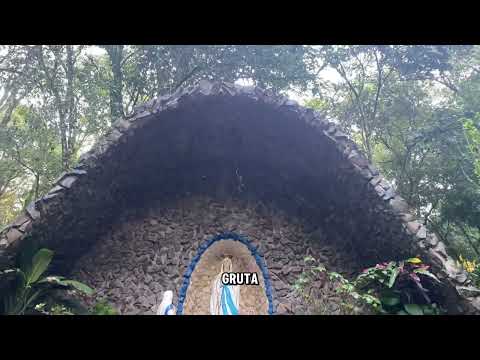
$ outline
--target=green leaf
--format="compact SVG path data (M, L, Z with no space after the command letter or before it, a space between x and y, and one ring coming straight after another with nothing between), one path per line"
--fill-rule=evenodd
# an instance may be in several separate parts
M33 301L37 299L43 291L45 289L39 289L28 298L25 304L24 309L25 311L31 305Z
M397 312L397 315L408 315L408 313L403 310L401 310Z
M423 305L422 308L424 315L435 315L435 309L430 306L426 305Z
M32 267L31 272L27 274L27 285L29 285L36 282L39 278L47 269L52 259L53 255L53 251L44 248L39 250L35 255L32 260Z
M19 270L17 272L17 278L18 282L17 285L17 289L21 290L24 289L27 283L27 279L25 274L23 271Z
M119 315L119 314L118 310L117 310L107 302L105 301L101 301L97 303L96 303L93 309L92 308L92 313L96 315Z
M397 278L400 271L400 270L398 267L394 269L390 276L388 284L388 287L391 288L394 284Z
M381 303L387 306L392 307L397 305L400 304L400 299L397 297L383 297L379 300L381 300Z
M60 280L59 279L58 284L66 286L70 286L84 293L85 294L90 296L94 294L94 290L85 284L82 283L78 281L72 280Z
M31 242L33 241L28 241L25 245L21 250L18 256L17 265L24 273L28 274L32 272L32 260L35 255L39 249Z
M424 315L422 308L419 305L415 304L404 304L404 308L407 313L411 315Z
M313 270L311 271L324 272L326 271L326 268L324 266L320 265L311 269Z
M40 283L45 283L45 282L67 287L72 287L88 295L92 295L94 292L94 290L86 285L78 281L74 280L70 280L66 279L62 276L48 276L37 282ZM300 278L297 282L300 283L302 282Z
M421 269L415 269L413 272L427 276L434 279L435 280L440 283L440 280L433 274L427 270L423 269L419 268Z

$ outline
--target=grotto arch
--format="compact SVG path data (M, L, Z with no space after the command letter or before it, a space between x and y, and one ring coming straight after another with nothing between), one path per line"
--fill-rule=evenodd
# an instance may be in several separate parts
M315 111L305 108L282 96L254 87L245 87L224 83L202 81L196 86L178 90L175 94L160 97L136 108L132 116L116 121L107 135L80 159L76 167L58 178L49 193L30 204L20 216L0 232L0 266L8 266L27 239L56 251L54 266L64 271L73 270L78 259L91 256L98 241L109 241L109 236L131 220L119 221L125 212L138 212L145 207L158 203L167 208L174 203L178 213L184 211L183 203L196 206L190 199L200 196L213 198L224 204L234 198L246 204L260 203L286 213L288 218L302 219L312 236L319 233L337 247L354 254L358 262L357 269L381 261L419 254L432 265L432 269L443 282L436 290L451 312L471 312L480 309L478 291L467 284L465 275L448 255L443 243L420 222L414 219L407 204L369 162L353 142L331 122ZM181 236L166 252L175 249L179 264L183 262L181 241L195 242L249 223L248 217L241 221L226 220L214 231L198 230L196 225L192 236ZM161 247L167 237L150 230L140 219L132 233L146 231L145 240ZM268 238L273 247L296 242L275 236ZM253 241L268 249L268 241L257 235ZM131 247L127 240L116 245L120 250ZM267 262L275 262L275 257L267 256ZM212 217L209 222L214 225L218 220ZM280 287L273 285L274 291L283 291ZM161 221L161 216L149 221ZM214 207L207 210L216 214ZM246 205L244 213L250 213Z

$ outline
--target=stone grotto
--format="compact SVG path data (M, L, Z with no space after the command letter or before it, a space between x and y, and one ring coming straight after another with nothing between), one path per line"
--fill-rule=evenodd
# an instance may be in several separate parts
M260 286L241 288L241 311L253 314L300 314L306 312L305 305L293 289L293 284L304 269L304 256L311 255L327 267L348 277L379 262L420 255L442 282L431 289L436 299L451 313L478 313L480 306L479 291L467 284L465 274L448 254L444 244L419 221L412 216L408 205L368 161L355 144L332 122L319 113L268 90L219 82L201 81L198 85L182 89L139 106L130 117L117 120L106 135L81 157L75 168L59 177L45 196L31 203L15 221L0 232L0 266L11 264L28 240L56 251L52 268L87 284L96 290L96 298L106 298L123 314L154 314L164 291L172 290L180 314L208 314L210 285L223 255L232 257L237 271L260 273ZM338 293L325 291L331 314L337 311Z

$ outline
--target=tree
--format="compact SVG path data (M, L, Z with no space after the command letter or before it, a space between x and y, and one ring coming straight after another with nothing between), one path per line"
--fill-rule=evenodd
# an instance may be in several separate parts
M329 102L336 105L340 102L342 106L334 114L348 130L357 129L361 139L361 145L368 159L372 161L373 151L372 144L373 138L382 128L381 119L379 115L384 98L384 92L388 90L389 84L407 81L422 81L435 79L436 73L443 73L451 68L449 61L451 52L458 51L466 52L468 48L461 47L435 46L362 46L325 46L318 49L318 54L323 60L325 64L335 69L343 80L340 84L323 87L327 92L326 97L335 96L334 100Z
M112 45L102 46L106 54L92 55L93 46L55 45L0 46L0 170L0 199L2 224L6 222L29 201L43 194L49 188L49 183L62 171L70 169L80 153L86 150L116 119L130 114L135 106L156 96L175 91L183 86L188 86L203 78L233 81L240 79L255 79L258 85L282 91L294 87L306 87L314 78L313 70L314 59L309 47L299 46L174 46L170 45L142 46Z
M366 154L396 186L398 191L424 220L455 251L479 255L479 210L480 197L474 180L476 165L476 133L478 129L474 114L478 111L475 78L478 74L477 49L472 47L430 46L327 46L320 50L325 63L337 70L342 81L332 84L323 84L319 99L308 103L338 119L350 135L359 142Z
M173 92L182 87L190 85L202 79L219 80L233 82L239 79L251 79L255 84L265 88L273 88L277 90L284 90L297 86L305 89L313 79L314 55L306 46L245 46L223 45L210 46L172 45L124 46L116 45L105 47L109 59L111 76L109 88L112 120L130 113L134 106L151 98Z

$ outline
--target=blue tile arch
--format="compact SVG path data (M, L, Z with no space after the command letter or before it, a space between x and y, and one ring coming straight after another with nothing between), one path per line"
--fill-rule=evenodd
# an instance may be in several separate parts
M247 247L254 258L261 271L264 280L265 290L268 301L268 311L269 315L273 315L275 313L273 303L272 290L270 278L267 267L263 258L259 253L257 249L246 236L231 232L226 232L213 236L202 244L200 246L196 254L191 261L183 277L184 279L180 290L177 307L177 315L183 315L183 307L191 276L197 264L201 257L208 248L216 242L222 240L228 240L239 241Z

